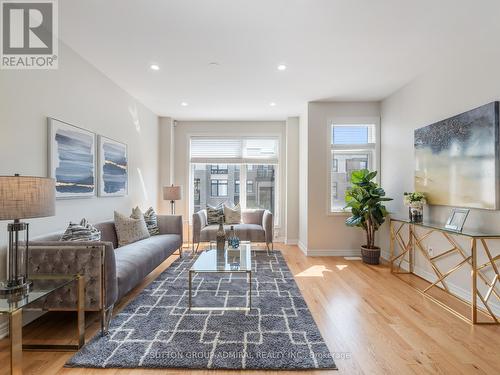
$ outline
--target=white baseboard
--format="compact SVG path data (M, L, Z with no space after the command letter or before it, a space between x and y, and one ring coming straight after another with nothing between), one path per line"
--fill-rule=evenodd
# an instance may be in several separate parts
M308 249L307 252L307 256L357 256L361 256L361 250L357 249Z
M454 283L448 282L446 283L451 292L452 292L463 299L467 301L471 301L471 291L460 286ZM416 266L414 270L415 274L421 277L430 282L433 282L437 280L436 275L426 270L421 267ZM489 305L491 309L495 314L500 316L500 304L490 299ZM388 261L390 259L390 255L387 251L382 253L382 258ZM408 266L402 263L401 267L406 270L408 270ZM481 303L478 297L478 305L482 304Z
M307 247L299 240L297 244L300 250L307 256Z

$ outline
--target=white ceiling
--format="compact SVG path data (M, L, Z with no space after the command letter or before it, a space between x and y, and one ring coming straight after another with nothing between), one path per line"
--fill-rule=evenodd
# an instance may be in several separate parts
M482 41L492 33L498 49L500 0L200 0L64 0L59 2L61 39L110 78L159 115L183 119L280 119L301 113L307 101L320 100L380 100L404 85L448 53ZM289 68L282 73L275 68L283 62ZM150 63L157 63L161 68L158 72L149 69ZM220 66L210 66L209 62L218 62ZM183 101L190 104L186 107L179 105ZM269 102L277 102L272 108Z

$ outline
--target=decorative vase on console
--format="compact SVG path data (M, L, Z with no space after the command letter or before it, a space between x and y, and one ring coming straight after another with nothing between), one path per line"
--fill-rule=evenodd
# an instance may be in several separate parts
M409 193L405 192L404 195L404 204L408 206L409 214L409 221L416 223L423 223L423 208L426 203L426 199L424 193L416 192Z
M224 218L222 215L219 220L219 227L216 233L216 244L217 250L224 250L226 238L226 234L225 232L223 222L224 224Z

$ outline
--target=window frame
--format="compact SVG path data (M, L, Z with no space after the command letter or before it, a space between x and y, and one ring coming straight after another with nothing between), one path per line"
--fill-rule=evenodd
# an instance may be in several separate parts
M274 130L267 132L243 132L238 131L239 134L229 135L220 131L188 131L183 135L186 152L185 167L188 172L185 176L184 180L189 192L188 198L185 203L185 210L189 213L188 218L190 224L192 224L192 215L194 212L194 206L191 197L193 193L193 172L191 168L192 164L238 164L242 165L265 164L272 164L275 169L275 199L274 226L276 235L278 236L286 219L286 203L280 200L286 195L284 188L286 185L286 178L285 174L286 166L286 154L284 145L285 133ZM217 139L232 138L257 139L260 140L273 139L277 141L276 158L273 160L262 158L249 159L248 161L228 159L212 160L191 160L191 142L193 138ZM240 205L242 199L246 199L246 184L240 185ZM246 168L242 168L241 174L246 173ZM240 175L241 180L244 175Z
M328 119L326 126L327 168L326 207L326 212L327 216L345 215L350 215L350 210L346 209L332 209L332 181L332 173L338 173L338 161L337 164L337 172L333 172L334 156L335 152L341 152L357 154L358 153L371 153L372 157L368 161L368 169L378 171L376 181L380 184L380 117L337 117ZM333 145L333 127L336 125L374 125L374 133L375 143L347 145L347 144ZM338 185L337 187L337 195L338 193Z
M210 196L213 197L217 198L218 197L227 197L228 195L228 181L224 179L215 179L211 178L210 181ZM220 192L220 187L221 185L225 185L226 187L226 193L225 195L221 195ZM214 185L216 186L217 194L218 195L214 195L213 193L213 189ZM215 181L215 185L214 183Z

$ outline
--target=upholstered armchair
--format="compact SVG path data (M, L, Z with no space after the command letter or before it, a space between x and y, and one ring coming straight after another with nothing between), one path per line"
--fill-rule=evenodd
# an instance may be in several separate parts
M246 241L266 243L268 250L273 249L273 228L274 226L273 215L269 210L261 209L242 210L242 222L239 224L234 224L235 233L241 240ZM205 209L193 214L193 251L197 251L200 242L204 242L215 241L218 224L213 224L209 225L207 221L207 213ZM226 224L224 227L226 231L232 226Z

